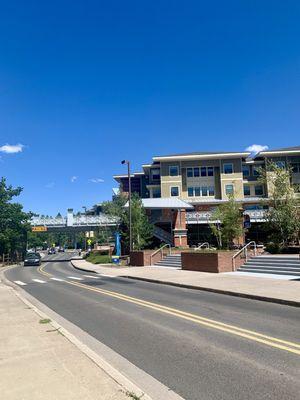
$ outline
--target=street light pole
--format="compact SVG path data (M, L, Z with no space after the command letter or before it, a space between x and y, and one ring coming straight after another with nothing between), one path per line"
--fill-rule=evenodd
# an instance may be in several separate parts
M128 172L128 179L129 189L128 193L129 209L129 247L130 253L132 250L132 219L131 200L131 176L130 165L130 161L126 160L124 160L120 163L125 164L127 164Z
M86 210L87 212L87 208L86 206L82 206L83 210L84 209L85 213L85 217L86 227L87 225L87 214ZM87 250L87 242L86 231L85 233L85 243L84 241L85 245L85 250Z

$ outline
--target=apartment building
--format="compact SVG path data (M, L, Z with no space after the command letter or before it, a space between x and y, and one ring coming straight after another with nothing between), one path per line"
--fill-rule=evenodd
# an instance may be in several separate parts
M291 184L295 185L295 191L299 193L300 175L300 147L295 147L264 151L252 157L249 152L199 152L154 156L152 164L144 164L142 172L131 174L131 185L132 191L138 193L142 199L150 217L157 227L166 231L170 234L169 241L178 245L192 244L209 239L210 230L209 225L215 208L220 204L227 201L230 196L234 195L235 200L240 203L244 212L250 215L252 226L252 231L247 233L257 240L261 239L262 233L259 227L264 221L264 211L268 206L268 194L271 189L269 185L265 186L258 181L260 168L266 168L268 162L274 162L282 168L292 168ZM119 175L114 177L119 184L121 191L128 192L129 184L128 175ZM161 199L168 199L169 208L166 208L166 201ZM176 231L177 224L181 227ZM181 223L184 218L185 226ZM178 240L174 240L176 233ZM300 193L295 194L300 197Z

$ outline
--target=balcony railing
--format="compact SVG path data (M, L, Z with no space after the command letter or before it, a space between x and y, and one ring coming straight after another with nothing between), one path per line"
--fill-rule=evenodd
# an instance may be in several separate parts
M186 220L187 224L202 224L215 223L220 222L213 218L213 212L209 211L201 212L191 211L193 212L187 212L186 215ZM245 214L248 214L250 217L250 221L253 222L264 222L265 220L265 210L245 210Z

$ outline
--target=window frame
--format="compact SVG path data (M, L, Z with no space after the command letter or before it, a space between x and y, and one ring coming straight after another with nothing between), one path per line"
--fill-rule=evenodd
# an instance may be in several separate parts
M207 176L213 177L214 175L214 167L212 166L208 166L207 169ZM213 172L211 173L213 174L209 174L209 171Z
M179 197L180 195L180 191L179 186L170 186L170 197ZM177 193L179 194L176 195L172 195L172 189L177 189Z
M179 176L179 166L177 165L170 165L169 168L169 176L174 176L172 177L176 176ZM171 174L171 170L172 168L176 168L177 172L177 174Z
M256 185L255 184L254 189L255 196L263 196L264 194L264 189L263 185ZM256 188L259 187L262 189L262 193L261 194L257 194L256 192Z
M186 172L186 174L187 178L191 178L194 177L194 168L192 167L187 167ZM189 175L189 172L191 172L191 175Z
M243 192L244 196L251 196L251 186L249 185L243 185ZM245 194L245 188L248 188L249 190L249 194Z
M195 192L194 188L195 189L194 187L189 187L187 188L188 196L189 197L193 197L196 195L194 194ZM192 190L192 194L190 196L189 192L190 188Z
M243 164L242 167L242 172L243 178L246 178L250 176L250 171L251 173L250 168L250 166L248 165ZM244 172L244 168L246 168L248 172L248 174L245 174Z
M225 184L225 193L227 196L230 195L234 195L234 184ZM230 185L232 188L232 192L228 193L227 190L227 189Z
M234 173L233 163L223 163L223 173L227 175L230 175ZM226 172L225 170L225 166L227 166L230 165L231 167L231 172Z

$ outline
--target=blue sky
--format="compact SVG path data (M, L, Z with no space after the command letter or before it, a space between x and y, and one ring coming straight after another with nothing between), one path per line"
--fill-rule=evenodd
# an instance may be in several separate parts
M152 155L180 152L214 150L242 150L253 144L267 145L271 148L300 145L300 1L164 1L54 1L11 1L0 2L0 176L5 176L11 184L24 186L24 191L20 199L26 209L45 214L65 213L67 207L81 208L111 197L111 188L115 185L112 174L126 172L120 161L125 158L131 160L134 168L139 170L141 164L150 161ZM24 145L14 148L2 147L6 145Z

